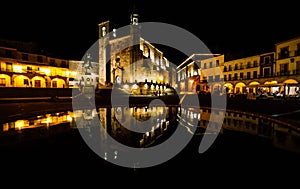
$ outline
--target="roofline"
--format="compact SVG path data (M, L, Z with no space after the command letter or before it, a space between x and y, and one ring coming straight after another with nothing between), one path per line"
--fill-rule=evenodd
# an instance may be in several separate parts
M275 42L275 46L279 45L280 44L292 41L298 39L300 39L300 36L296 37L283 41L276 43Z
M193 58L192 57L196 56L197 55L201 55L206 56L211 55L209 56L214 56L214 57L222 55L223 54L219 54L207 53L199 53L197 54L193 54L185 60L184 59L184 63L183 61L179 66L178 65L176 69L177 69L183 65L189 60Z

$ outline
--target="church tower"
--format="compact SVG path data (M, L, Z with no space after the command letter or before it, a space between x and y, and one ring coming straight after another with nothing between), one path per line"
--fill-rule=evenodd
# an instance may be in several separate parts
M110 22L108 21L106 21L99 24L98 23L99 29L99 83L102 85L108 84L106 83L110 81L110 47L109 43L110 37L109 38L110 26Z
M133 12L130 17L130 31L131 39L132 43L130 47L131 47L131 52L130 50L131 56L131 61L130 70L132 74L131 75L132 78L130 80L133 82L135 82L137 78L138 66L139 65L141 65L140 49L140 44L141 30L141 26L139 23L139 16L138 14Z

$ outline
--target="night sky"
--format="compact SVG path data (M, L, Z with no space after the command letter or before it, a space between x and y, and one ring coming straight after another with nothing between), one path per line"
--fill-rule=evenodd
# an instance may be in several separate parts
M1 13L0 38L4 38L16 40L36 42L44 51L53 53L57 57L69 59L81 59L86 51L98 38L98 23L108 20L114 23L118 28L129 24L129 16L134 8L140 16L140 22L160 22L172 24L185 29L192 33L202 40L213 53L242 53L249 55L274 50L275 43L295 37L300 36L299 22L299 14L297 11L297 6L294 1L275 2L266 4L261 1L221 1L219 2L214 0L206 1L185 0L183 1L161 1L156 0L152 1L137 0L109 1L98 0L98 2L89 0L81 1L74 1L70 3L59 1L46 1L33 2L29 1L13 2L1 2ZM166 57L176 63L181 60L175 57L174 52L164 52Z

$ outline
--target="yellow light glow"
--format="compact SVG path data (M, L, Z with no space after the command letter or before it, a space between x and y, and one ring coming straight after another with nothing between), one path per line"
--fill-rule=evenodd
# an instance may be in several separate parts
M259 85L261 84L255 81L253 82L252 82L248 85Z
M15 127L17 130L21 130L24 126L25 124L24 125L24 120L17 120L15 123Z
M50 75L50 69L48 68L40 68L40 71L44 73L48 76Z
M18 73L22 73L22 66L20 65L13 65L13 71Z
M298 82L296 80L292 79L288 79L286 80L282 83L291 84L297 84Z
M277 84L277 81L268 81L263 84L268 84L266 85L271 84Z
M72 121L72 119L71 115L67 115L67 121L70 122Z
M132 87L132 89L138 89L138 87L135 83Z
M3 131L8 131L9 130L9 126L8 123L5 123L3 126Z

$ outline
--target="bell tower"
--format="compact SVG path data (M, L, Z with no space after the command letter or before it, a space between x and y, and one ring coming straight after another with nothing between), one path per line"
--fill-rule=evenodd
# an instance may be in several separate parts
M140 48L141 26L139 23L139 16L137 13L133 12L130 16L130 29L131 41L132 43L130 47L131 47L131 52L130 50L131 56L130 65L131 79L130 77L131 82L135 82L137 79L138 65L139 65L141 61L140 52Z
M99 24L98 23L99 29L99 82L102 86L103 85L107 84L107 82L110 82L110 47L109 42L110 38L109 36L110 22L108 21L106 21Z

